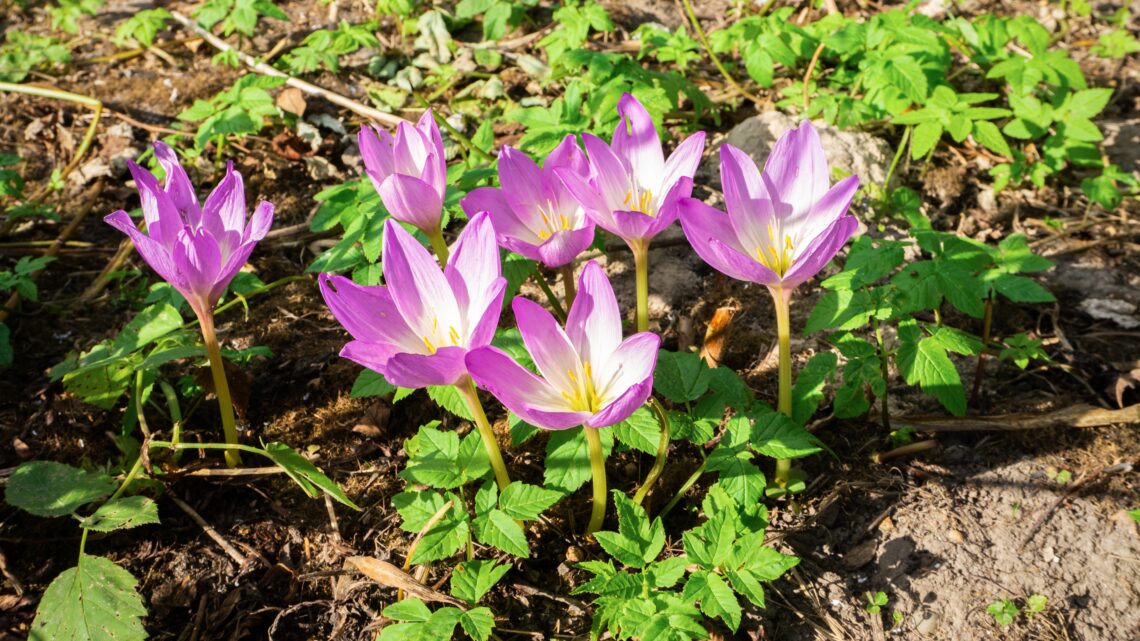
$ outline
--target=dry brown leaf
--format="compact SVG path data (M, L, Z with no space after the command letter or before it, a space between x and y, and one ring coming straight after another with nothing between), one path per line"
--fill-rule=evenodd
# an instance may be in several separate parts
M404 591L409 595L424 601L430 601L443 602L457 607L466 608L465 604L458 600L421 583L393 564L372 557L354 556L346 559L345 564L346 569L354 569L377 583Z
M276 105L282 110L302 117L307 107L303 92L297 88L291 87L286 87L278 96L276 100Z

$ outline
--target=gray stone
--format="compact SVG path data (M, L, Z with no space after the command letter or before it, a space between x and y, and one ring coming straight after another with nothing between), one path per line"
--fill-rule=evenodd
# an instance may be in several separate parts
M1106 138L1103 143L1105 151L1112 163L1119 165L1123 171L1131 173L1140 170L1140 119L1106 121L1100 124Z
M822 122L812 122L819 134L829 164L833 169L837 167L859 176L861 182L881 184L885 179L894 153L887 141L870 134L854 131L843 131ZM746 119L731 130L724 141L749 153L761 168L773 145L780 135L798 125L800 119L777 111L770 111Z

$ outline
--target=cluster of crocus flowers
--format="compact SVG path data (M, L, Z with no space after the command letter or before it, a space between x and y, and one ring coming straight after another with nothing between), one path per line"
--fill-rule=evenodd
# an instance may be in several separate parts
M681 202L681 225L694 250L710 265L730 277L767 286L775 303L779 349L779 410L790 415L792 386L789 307L791 294L797 286L816 275L833 258L858 228L858 222L847 213L860 181L853 175L831 186L827 161L818 134L808 121L780 137L760 172L749 155L726 143L721 149L721 178L726 214L690 197ZM786 484L791 467L788 460L777 462L776 483Z
M490 345L500 316L507 281L502 276L494 230L486 213L475 215L465 227L442 269L420 243L392 219L385 222L382 259L385 285L361 286L342 276L321 274L320 290L334 317L354 338L342 349L341 355L379 373L395 386L414 388L451 384L462 394L475 418L499 486L504 488L510 481L496 441L464 362L469 350Z
M628 92L618 102L619 121L610 144L588 133L582 135L589 161L589 176L567 169L557 169L556 172L593 221L608 232L624 240L634 254L637 285L637 327L640 332L648 330L648 252L650 241L676 221L680 199L691 196L692 180L700 161L704 146L705 132L699 132L685 139L666 161L659 136L649 112Z
M513 308L521 337L541 376L537 376L517 363L502 350L489 346L471 350L466 357L467 370L478 385L488 390L511 411L535 426L550 430L559 430L582 426L587 439L593 479L593 507L587 533L592 533L601 527L607 499L603 451L597 429L621 423L650 398L660 339L655 333L641 332L623 340L621 316L613 289L602 268L591 260L580 275L578 294L570 309L564 329L542 306L523 298L514 299Z
M409 122L401 122L393 136L384 129L366 126L361 129L358 140L365 171L392 217L416 227L428 237L441 264L446 262L449 249L442 236L441 222L446 189L447 168L441 134L429 108L414 126Z
M498 174L501 188L483 187L473 190L460 203L469 217L484 211L490 215L500 246L551 268L562 268L567 305L571 304L574 298L573 262L594 240L594 224L556 173L563 171L576 175L588 175L589 165L574 136L568 135L546 158L541 168L527 155L509 146L503 146L498 159Z
M209 360L227 444L238 444L237 431L220 349L214 326L214 307L230 282L246 262L257 243L266 235L272 223L274 207L269 201L260 201L248 221L242 176L229 164L224 178L200 206L193 186L173 151L163 143L156 141L154 148L156 158L166 173L165 185L160 185L150 172L130 161L129 167L138 189L145 222L145 231L139 230L126 211L120 210L106 217L105 221L129 236L140 256L164 279L183 295L198 318ZM226 452L227 463L235 466L240 460L237 450L231 449Z

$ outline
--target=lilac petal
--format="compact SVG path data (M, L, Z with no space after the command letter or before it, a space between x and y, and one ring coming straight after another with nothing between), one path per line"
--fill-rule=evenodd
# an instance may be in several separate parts
M211 291L216 283L222 264L221 252L213 236L205 230L195 230L186 226L178 237L173 250L174 265L185 281L187 288L198 295L206 297L211 305L217 301L211 297Z
M434 354L428 355L401 352L393 354L387 361L385 376L390 383L399 387L416 388L438 385L452 385L457 383L468 374L464 359L467 352L466 348L449 346L438 349Z
M362 286L343 276L327 274L319 276L319 286L323 299L338 322L357 340L374 343L389 343L400 351L419 352L425 350L421 338L413 332L400 314L387 288L382 286Z
M495 293L493 289L501 276L501 267L494 229L488 213L480 213L471 219L461 233L450 254L444 273L461 311L465 311L466 329L477 326L486 314L493 312L496 322L500 311L497 307L493 310L488 309L490 300Z
M555 168L555 174L570 194L580 205L585 211L589 218L605 229L612 227L613 223L610 206L600 191L585 178L573 171L563 167Z
M538 236L531 227L529 222L522 219L511 206L500 189L492 187L480 187L470 192L460 201L460 205L470 218L481 212L486 212L490 215L500 246L508 239L517 239L532 244L539 242Z
M498 278L491 285L485 297L486 301L485 307L480 311L474 308L469 309L470 326L466 347L471 348L480 347L490 344L494 336L500 318L508 282L505 278Z
M569 311L566 326L566 334L582 361L597 364L606 362L622 342L621 313L611 284L603 268L594 261L588 261L579 276L578 293Z
M740 243L728 215L694 198L684 198L679 201L678 206L682 228L691 245L695 248L706 245L709 240L714 238L742 253L746 251Z
M161 188L152 174L132 161L128 161L127 165L138 188L140 204L146 223L146 234L169 250L172 249L179 233L184 225L183 219L167 194Z
M684 232L695 252L707 263L715 269L735 279L765 284L778 283L780 279L774 272L761 264L743 250L728 220L728 216L690 197L680 202L681 222Z
M185 289L185 283L179 274L169 250L156 240L139 231L127 212L120 210L105 217L105 222L122 232L128 235L139 254L162 278L181 291Z
M604 427L616 424L627 419L639 408L644 405L652 392L652 377L643 381L629 388L620 396L609 403L586 421L586 425L595 428Z
M588 248L593 242L595 234L594 224L591 222L579 229L567 230L557 232L537 247L536 252L539 261L547 267L560 267L572 263L577 256Z
M652 119L647 111L631 94L626 93L619 99L617 109L621 117L612 139L612 150L636 180L638 185L650 188L659 184L664 173L665 165L661 141ZM591 149L590 154L592 160L594 155Z
M196 194L185 170L172 149L161 141L155 141L154 146L155 157L163 168L166 174L165 191L173 204L192 224L197 223L200 210Z
M397 173L390 176L381 184L378 191L385 206L395 219L414 225L425 232L438 229L440 225L442 212L442 201L433 187L421 179L411 176Z
M810 216L804 218L798 228L785 228L787 233L791 234L796 246L805 245L819 235L837 219L845 215L860 185L859 177L855 176L849 176L839 182L826 193L823 198L813 204Z
M394 173L420 177L423 173L432 150L429 139L418 129L410 123L405 121L400 123L397 127L394 143L394 156L395 166Z
M228 257L224 257L224 261L210 290L210 301L218 301L232 280L247 262L252 252L256 246L256 242L241 243Z
M631 336L625 340L604 360L600 360L594 363L599 393L604 398L613 398L624 393L627 389L646 380L652 380L662 338L651 332L641 332Z
M395 173L394 142L390 134L385 130L369 126L363 126L358 135L358 143L365 170L377 189L390 174Z
M537 212L539 208L550 209L547 196L544 192L544 173L528 155L509 146L504 146L500 152L498 160L498 173L503 195L516 212Z
M829 185L829 169L819 136L809 121L804 121L799 128L786 132L776 142L765 164L763 173L775 187L775 193L771 194L773 199L791 207L789 222L798 225L798 219L810 214L811 206L825 194Z
M431 109L428 108L417 123L417 128L425 138L432 153L428 161L431 165L429 169L425 171L425 178L436 190L442 200L446 190L446 177L447 173L445 152L440 131Z
M382 261L384 276L395 305L410 328L420 336L435 335L435 326L459 325L461 318L453 290L436 262L425 247L393 220L386 220L384 227Z
M559 393L546 382L518 364L507 354L495 347L484 347L468 352L466 359L467 370L478 384L492 393L503 405L526 421L544 429L564 429L581 425L589 417L589 413L569 410L569 403Z
M610 211L627 208L632 186L632 177L622 161L609 146L599 138L590 134L582 134L583 139L589 158L591 169L591 182ZM572 187L568 181L565 181L568 187ZM581 198L575 190L575 196Z
M759 247L768 247L773 243L769 233L775 233L776 219L774 206L755 163L748 154L726 143L721 149L721 178L728 218L742 244L752 251Z
M576 135L568 134L556 148L549 153L543 164L543 172L548 176L553 176L553 170L558 167L563 167L583 176L588 176L590 170L586 155L578 145Z
M616 210L612 212L613 224L609 226L603 225L600 220L596 222L606 230L628 242L635 242L650 239L660 233L676 220L676 211L674 207L671 211L669 216L653 216L635 211Z
M338 354L342 357L357 363L369 369L380 373L393 385L403 386L390 380L387 364L391 357L398 352L398 348L388 343L376 343L360 340L354 340L347 343Z
M843 216L833 221L831 225L799 252L788 272L784 276L783 281L784 287L793 288L814 276L826 266L855 232L858 228L858 221L852 216Z
M705 132L701 131L694 134L685 139L673 152L665 163L661 180L659 191L664 192L671 189L681 178L693 178L701 160L706 136Z
M217 239L221 239L228 232L235 232L240 236L244 231L246 224L246 204L243 179L240 173L234 170L232 162L227 164L226 174L223 179L206 199L202 209L202 227L210 231Z
M263 239L268 232L272 224L275 211L275 206L272 202L263 200L258 203L243 236L243 242L257 242Z
M562 390L573 390L579 387L577 382L583 379L582 365L578 353L563 329L551 313L540 305L528 299L516 297L512 304L518 328L524 343L541 374L556 388Z

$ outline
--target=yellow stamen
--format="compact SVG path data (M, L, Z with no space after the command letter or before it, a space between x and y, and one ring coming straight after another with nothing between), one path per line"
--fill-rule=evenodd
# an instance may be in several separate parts
M593 378L592 368L589 362L585 362L582 367L583 375L581 381L574 370L567 370L567 375L573 386L573 390L560 392L562 396L570 403L572 409L576 411L596 412L600 410L602 405L602 400L596 389Z
M449 328L449 337L452 341L452 345L459 345L460 341L460 336L456 329L453 326Z
M778 246L776 230L769 223L768 232L770 244L766 246L758 246L755 251L757 260L782 278L791 268L794 258L794 244L790 235L785 233L783 247Z
M429 354L435 354L437 351L436 347L433 344L428 336L424 336L423 341L426 347L429 351Z

